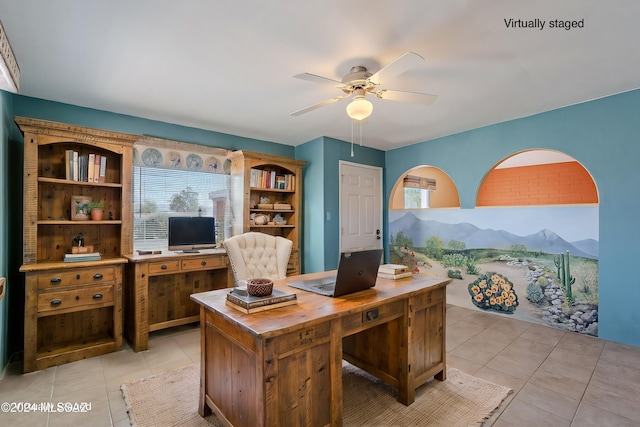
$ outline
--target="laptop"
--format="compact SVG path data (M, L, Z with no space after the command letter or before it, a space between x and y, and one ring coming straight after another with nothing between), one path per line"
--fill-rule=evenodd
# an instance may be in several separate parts
M299 289L316 293L324 296L337 297L349 294L370 288L375 286L378 270L382 257L383 249L376 249L353 252L341 253L336 276L330 277L289 282L289 286Z

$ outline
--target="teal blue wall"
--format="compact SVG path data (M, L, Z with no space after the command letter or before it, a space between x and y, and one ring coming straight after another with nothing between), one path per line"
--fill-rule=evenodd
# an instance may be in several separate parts
M295 147L285 145L190 127L161 122L97 110L22 96L16 96L14 102L13 115L73 124L101 129L161 138L235 150L241 149L294 158Z
M606 339L640 346L640 287L634 267L637 263L638 253L636 249L640 240L640 222L637 218L640 211L640 169L638 165L640 158L640 90L629 92L528 117L482 128L397 149L386 152L386 179L385 199L388 200L392 186L403 173L415 166L429 164L440 168L451 177L458 189L462 208L474 208L477 190L485 174L499 161L517 152L535 148L550 149L563 152L575 158L591 173L597 185L600 201L599 209L600 231L599 290L599 337Z
M0 90L0 115L2 122L0 129L0 276L9 279L9 262L8 255L10 252L8 227L9 229L9 206L8 199L9 195L8 184L10 178L7 172L9 168L9 139L11 116L11 94ZM7 279L7 288L5 292L5 296L0 302L0 379L2 376L2 372L8 361L9 353L8 349L9 343L9 336L8 332L9 320L9 295L8 284L13 282Z
M305 185L303 213L304 214L303 227L304 238L303 249L307 249L304 253L305 260L303 269L304 273L336 269L339 257L340 238L339 219L339 194L340 190L339 161L345 161L372 166L384 167L385 153L379 150L357 145L354 148L354 157L350 156L351 144L344 141L326 137L321 137L296 147L296 158L313 162L316 166L306 168L303 177Z
M302 272L308 272L324 271L324 256L306 256L312 254L323 254L325 245L324 217L324 181L322 177L324 173L324 138L318 138L296 147L296 158L306 160L303 170L302 211L302 223L311 225L302 227L301 245L303 257L302 262Z

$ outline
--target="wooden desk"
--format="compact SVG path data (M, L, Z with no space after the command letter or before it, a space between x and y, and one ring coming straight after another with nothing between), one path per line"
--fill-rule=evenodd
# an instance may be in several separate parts
M129 262L126 268L126 278L124 286L124 333L136 352L148 349L148 334L152 331L199 321L198 305L189 299L191 294L234 286L233 275L224 249L210 249L188 254L164 250L162 254L152 255L125 255Z
M246 315L224 304L227 289L191 295L192 299L200 304L201 332L201 377L199 411L203 417L213 412L224 424L238 426L273 426L296 425L319 426L342 424L342 358L380 378L398 390L398 400L408 406L414 401L416 388L433 376L441 380L446 379L445 336L446 286L451 280L417 276L413 279L392 280L378 279L375 288L338 298L329 298L296 289L299 304ZM290 291L287 281L303 278L322 277L331 273L315 273L275 281L275 288Z

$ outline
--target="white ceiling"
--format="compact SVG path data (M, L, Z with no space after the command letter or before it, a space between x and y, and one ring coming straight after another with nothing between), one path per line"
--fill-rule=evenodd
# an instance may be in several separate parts
M0 0L0 16L21 69L21 91L24 95L296 146L322 135L351 141L351 124L345 112L345 100L294 118L288 113L342 93L335 89L291 77L304 71L339 80L358 64L374 72L409 50L426 58L423 64L383 84L385 88L438 94L437 102L428 106L373 99L374 110L363 130L363 144L385 150L639 88L640 4L637 0L537 0L328 0L311 2L290 0L55 0ZM546 20L545 29L507 29L504 19ZM584 20L584 27L569 30L549 28L549 20Z

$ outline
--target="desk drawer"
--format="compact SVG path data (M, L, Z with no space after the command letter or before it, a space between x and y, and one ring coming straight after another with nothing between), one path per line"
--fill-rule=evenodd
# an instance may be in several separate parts
M371 325L375 325L385 323L398 317L403 315L404 311L404 304L402 301L398 301L391 304L386 304L379 307L370 308L366 310L343 317L343 334L348 335L356 332Z
M38 312L47 312L60 310L61 311L76 307L82 307L113 302L113 285L107 285L105 286L95 286L80 288L72 290L56 292L40 293L38 296Z
M167 260L165 261L149 262L149 274L168 273L179 272L179 265L180 265L178 260Z
M441 288L439 289L435 289L429 292L420 294L414 298L413 302L415 311L430 305L438 304L442 303L445 297L445 288Z
M294 351L300 351L323 343L329 340L331 332L330 327L330 322L325 322L325 323L296 331L279 337L277 343L277 351L279 356L282 356Z
M181 266L182 270L208 270L214 268L221 268L225 267L224 256L219 256L217 257L202 257L186 259L181 260Z
M102 267L82 268L73 270L50 272L39 274L37 280L39 289L44 289L53 287L57 287L73 285L80 285L104 282L110 282L114 280L115 276L115 267L110 267Z

